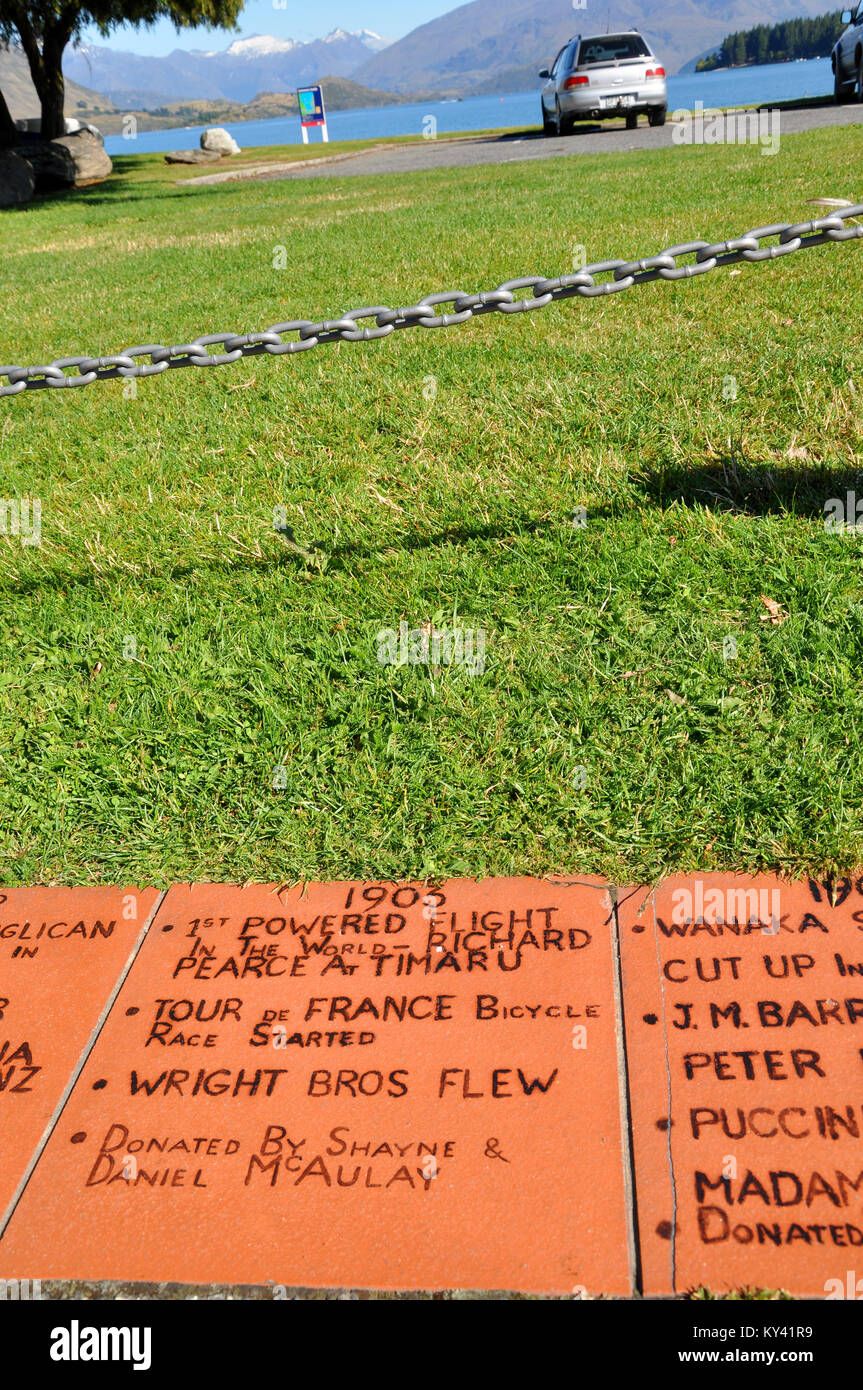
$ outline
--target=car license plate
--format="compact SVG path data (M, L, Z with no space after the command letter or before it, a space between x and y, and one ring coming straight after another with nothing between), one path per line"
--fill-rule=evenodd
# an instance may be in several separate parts
M636 99L636 94L623 94L602 98L602 104L603 108L612 108L618 106L630 106L634 104Z

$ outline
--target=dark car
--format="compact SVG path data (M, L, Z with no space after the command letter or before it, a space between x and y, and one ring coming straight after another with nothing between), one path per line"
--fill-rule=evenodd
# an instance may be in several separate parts
M834 77L834 94L837 104L850 100L855 93L857 102L863 102L863 0L859 0L856 11L846 10L842 12L841 22L849 27L842 34L832 50L831 59Z

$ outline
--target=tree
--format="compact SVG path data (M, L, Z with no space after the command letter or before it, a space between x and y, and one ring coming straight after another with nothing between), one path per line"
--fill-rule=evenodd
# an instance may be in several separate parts
M121 24L148 25L167 17L177 28L204 27L237 28L236 21L244 0L0 0L0 47L7 47L10 42L19 42L29 64L31 76L41 105L41 136L48 141L64 133L64 83L62 64L65 47L91 25L105 36ZM3 121L0 108L0 140L2 136Z
M0 90L0 148L15 143L17 136L17 130L2 92Z
M760 25L750 30L727 35L717 53L698 63L695 70L704 71L719 66L740 66L748 61L761 64L785 61L797 58L815 58L828 56L844 27L841 21L841 11L834 11L816 18L786 21L772 26Z

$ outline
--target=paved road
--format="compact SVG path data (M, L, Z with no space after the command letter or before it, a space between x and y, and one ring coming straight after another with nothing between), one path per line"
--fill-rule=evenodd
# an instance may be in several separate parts
M408 146L371 151L331 164L319 164L312 168L263 177L305 179L414 172L447 167L459 167L576 155L663 148L673 145L674 124L652 129L643 122L636 131L592 125L580 126L572 136L546 139L539 131L501 137L417 142ZM860 105L781 111L780 136L825 126L863 124L863 109ZM764 126L764 143L769 146L771 125ZM859 131L858 159L863 153L863 131Z

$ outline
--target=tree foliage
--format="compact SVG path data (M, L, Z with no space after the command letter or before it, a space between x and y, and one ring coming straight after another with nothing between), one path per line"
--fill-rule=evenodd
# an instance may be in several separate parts
M696 65L698 72L724 67L771 63L824 57L828 56L844 27L841 21L841 11L835 11L812 19L804 18L793 19L770 26L761 24L749 30L736 32L726 37L717 52L702 60Z
M0 47L19 42L28 61L33 82L40 100L42 112L42 137L49 140L63 133L63 105L64 91L62 60L65 47L91 25L105 36L121 24L148 25L166 17L178 29L198 26L234 28L244 0L0 0Z

